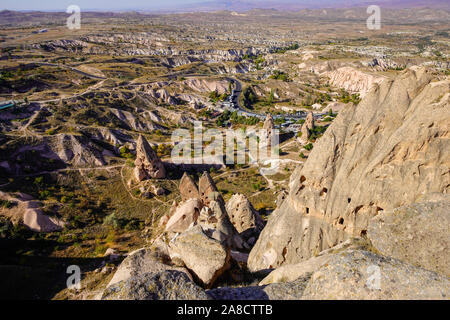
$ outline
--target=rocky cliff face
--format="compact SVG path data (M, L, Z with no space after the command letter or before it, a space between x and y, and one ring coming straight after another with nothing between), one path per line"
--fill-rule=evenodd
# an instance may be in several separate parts
M450 150L449 135L450 109L450 78L438 81L425 68L414 68L403 71L395 80L387 80L373 88L357 107L351 106L344 109L316 145L305 164L292 174L290 184L290 195L273 214L249 256L249 269L254 271L303 261L323 250L333 247L351 236L366 236L369 220L380 213L413 202L423 194L435 192L448 193L450 185Z
M365 96L374 84L380 84L385 78L380 76L376 76L369 74L364 73L351 67L343 67L336 70L323 73L330 78L330 83L337 87L343 88L348 91L353 92L358 92L362 97Z

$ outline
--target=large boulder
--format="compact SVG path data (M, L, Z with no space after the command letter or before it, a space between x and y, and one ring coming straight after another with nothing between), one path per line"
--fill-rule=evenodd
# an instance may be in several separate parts
M275 270L270 274L257 286L238 288L217 288L206 292L212 299L232 299L240 300L244 299L273 300L377 300L448 299L450 292L450 280L445 276L403 262L395 259L376 254L370 247L351 242L346 243L322 253L318 256L298 264L292 265L285 265Z
M169 265L164 259L166 259L148 248L143 248L132 252L124 259L118 268L113 277L108 284L107 287L111 286L122 281L125 281L130 278L139 276L148 273L156 273L168 270L176 270L181 272L185 272L188 277L190 277L189 273L186 269Z
M166 176L166 172L163 164L155 152L151 147L146 139L141 134L137 140L136 147L135 174L135 176L138 181L142 181L148 179L164 179Z
M133 276L127 279L116 283L107 288L103 294L102 300L209 300L203 289L199 287L189 279L186 273L174 270L165 270L167 271L145 273Z
M289 196L271 216L249 256L249 269L254 271L302 261L353 236L366 235L370 219L376 215L413 202L423 193L448 193L450 184L448 169L450 165L450 145L448 137L448 124L450 120L450 107L449 79L434 81L432 73L422 67L404 70L395 80L388 80L373 87L358 106L350 106L342 110L323 136L317 143L303 166L295 170L291 177Z
M183 261L186 266L196 277L202 285L209 287L230 267L230 250L228 249L218 241L207 236L203 231L201 226L197 225L176 237L175 240L170 243L169 250L172 256L176 255Z
M450 238L449 234L450 226L450 194L429 194L418 199L416 203L400 207L380 214L370 221L367 235L372 243L381 253L418 266L450 276Z
M264 223L258 212L254 208L246 196L242 194L234 194L231 198L226 205L226 209L229 218L231 222L236 229L238 233L242 235L245 234L247 239L254 238L253 245L261 231L264 227Z
M182 203L177 206L173 215L169 219L166 225L165 230L166 231L179 233L183 232L193 225L195 225L202 209L202 202L198 199L189 199Z
M437 273L413 266L391 258L380 256L368 251L358 250L349 250L333 255L329 261L311 275L301 297L306 300L315 299L341 299L400 300L423 299L447 299L450 294L450 282L448 278Z
M225 246L240 250L241 249L249 249L249 248L230 221L223 202L211 200L208 207L203 207L198 222L202 227L203 231L210 237L219 241Z

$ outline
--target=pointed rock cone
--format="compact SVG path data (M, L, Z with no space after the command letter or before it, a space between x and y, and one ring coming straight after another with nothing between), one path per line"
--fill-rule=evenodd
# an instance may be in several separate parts
M166 176L166 172L163 164L160 159L144 137L140 135L137 141L136 146L135 174L136 180L141 181L152 178L155 179L164 179Z
M263 140L263 143L269 147L272 145L272 138L275 128L275 127L272 115L271 114L267 114L263 127L264 132L266 141Z
M200 198L205 205L209 205L210 201L215 200L223 202L223 199L218 190L212 178L209 173L205 171L199 181L199 188Z
M182 202L183 201L193 198L197 198L200 199L198 188L196 184L192 178L185 172L180 182L179 189L182 198Z
M315 126L314 121L314 117L312 112L308 112L308 114L302 127L301 130L302 135L301 136L301 142L305 144L308 143L309 139L311 135L311 131L313 130Z
M308 129L311 130L315 127L314 121L314 117L312 112L308 112L308 114L305 121L305 124Z
M230 220L238 232L241 233L251 229L254 233L259 235L264 226L263 220L245 195L241 194L234 194L231 199L227 202L226 206L226 210L228 214Z

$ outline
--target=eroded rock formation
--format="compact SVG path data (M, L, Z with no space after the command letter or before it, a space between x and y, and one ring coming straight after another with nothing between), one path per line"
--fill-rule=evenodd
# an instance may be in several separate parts
M135 174L136 180L141 181L152 178L155 179L162 179L166 177L166 172L163 164L155 152L151 147L146 139L141 134L137 140L136 147Z
M365 236L370 219L378 214L415 201L422 194L434 192L447 193L450 185L450 146L449 142L450 102L449 79L434 82L431 72L423 68L412 68L403 72L394 80L387 80L373 88L357 107L344 109L315 146L308 159L302 167L295 170L291 177L289 196L272 215L249 256L249 268L254 271L304 261L321 251L336 245L352 236Z
M236 194L226 203L226 209L229 218L231 222L238 232L246 239L249 244L253 245L258 237L261 231L264 227L264 223L258 212L254 208L246 196L242 194Z

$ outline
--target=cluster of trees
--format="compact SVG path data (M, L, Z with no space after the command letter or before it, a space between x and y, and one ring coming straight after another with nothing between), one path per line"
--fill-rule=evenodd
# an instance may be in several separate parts
M231 112L227 110L219 116L217 120L216 119L216 123L218 126L222 126L228 121L234 124L252 125L256 125L260 120L256 117L251 117L239 116L237 111Z
M314 141L321 137L325 132L327 128L327 126L316 126L310 131L310 135L309 139L310 141Z
M277 70L276 69L270 77L270 79L273 79L285 81L285 82L289 81L289 77L285 72Z
M253 91L251 87L247 87L243 90L244 106L249 109L253 109L253 104L257 102L258 100L257 96L256 95Z
M257 71L262 69L262 64L263 64L265 60L264 61L263 55L259 55L257 56L253 55L249 55L247 54L243 56L243 60L249 60L253 62L256 66Z
M227 93L219 94L216 89L215 91L213 91L209 94L210 102L215 103L226 100L229 96L231 94Z
M290 50L295 50L299 49L299 44L295 43L296 44L293 44L289 46L282 48L274 50L273 53L282 53L282 54Z
M355 104L356 106L361 100L359 93L351 94L344 90L341 90L340 93L339 100L344 103L348 103L351 102Z
M322 104L327 101L332 101L332 100L331 96L327 93L318 92L318 93L313 96L314 95L309 94L305 97L304 101L304 105L307 106L311 106L314 104L319 103L317 104Z

